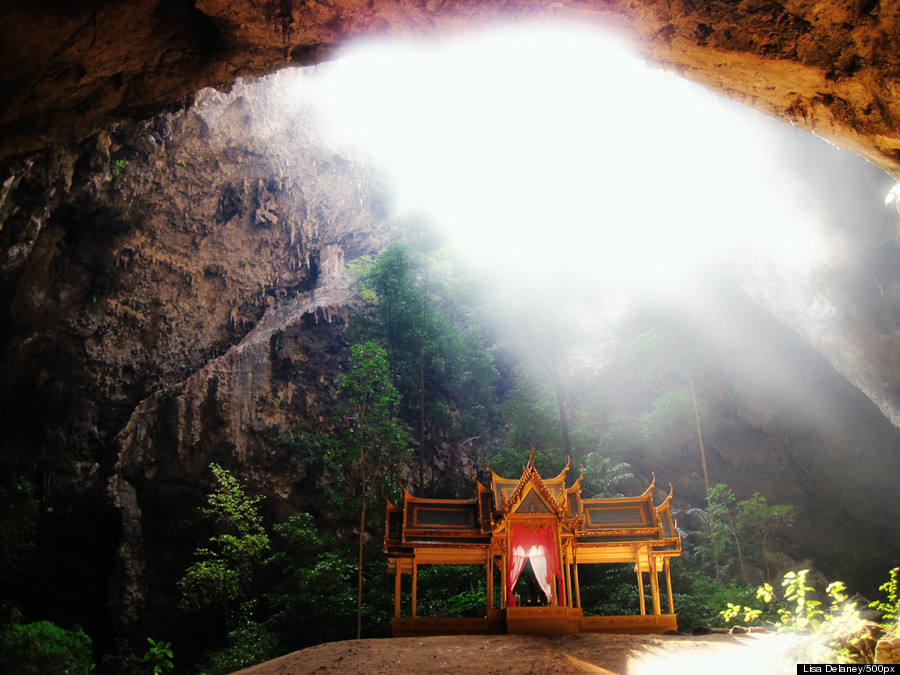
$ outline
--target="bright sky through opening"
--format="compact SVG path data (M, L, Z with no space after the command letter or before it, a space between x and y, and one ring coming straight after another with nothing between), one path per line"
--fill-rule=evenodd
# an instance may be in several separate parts
M775 122L668 73L644 65L614 39L593 29L528 25L491 31L464 38L425 43L361 44L350 49L303 86L312 86L334 137L357 146L386 173L400 207L421 214L450 233L454 242L476 260L513 275L587 275L601 281L669 286L701 266L760 257L767 265L808 268L823 255L811 202L782 170L767 136Z

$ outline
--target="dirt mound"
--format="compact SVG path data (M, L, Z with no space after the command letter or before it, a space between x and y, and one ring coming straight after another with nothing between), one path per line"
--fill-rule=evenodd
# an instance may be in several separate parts
M286 655L278 659L240 671L241 675L297 675L311 673L347 673L364 672L368 675L411 673L456 673L461 674L542 673L639 675L643 673L717 672L766 674L779 671L794 672L798 644L795 638L772 634L757 635L653 636L592 634L555 636L509 635L483 636L448 636L350 641L327 643Z

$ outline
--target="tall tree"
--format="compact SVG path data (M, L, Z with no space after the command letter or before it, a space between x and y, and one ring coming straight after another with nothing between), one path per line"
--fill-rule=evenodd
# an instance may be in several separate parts
M652 402L651 411L641 417L646 438L659 440L669 430L687 424L691 425L699 447L709 518L710 531L715 534L715 518L701 422L708 410L708 402L697 397L694 382L696 359L694 351L686 347L683 340L670 329L655 327L638 335L625 351L626 362L639 365L643 368L645 385L650 389L662 387L667 390Z
M406 447L406 435L402 427L393 419L392 410L399 400L399 396L389 376L389 364L386 351L374 342L369 341L351 346L348 372L337 376L338 392L347 400L338 410L349 426L343 443L335 447L338 461L349 462L354 456L358 467L360 483L360 502L357 611L357 639L361 638L363 583L363 557L367 504L372 486L386 476L395 475L399 461Z
M577 447L574 439L570 396L574 383L574 355L579 342L584 336L584 329L570 307L552 297L544 296L547 304L554 311L547 313L534 312L534 305L544 292L538 288L531 293L529 306L520 305L509 310L505 322L515 330L510 345L518 354L521 364L517 370L517 389L529 385L536 403L546 397L548 391L557 419L561 445L554 448L561 451L564 461L567 456L573 458L584 449ZM543 439L536 438L528 443L540 451L538 446ZM533 425L526 422L525 427ZM525 422L520 418L519 423Z
M263 497L246 495L238 480L220 465L214 463L209 465L217 483L216 489L207 495L207 507L203 508L203 514L215 523L218 533L209 540L209 545L196 550L197 561L192 564L178 583L182 596L180 607L187 612L218 606L224 614L226 630L230 628L229 603L244 598L250 584L255 566L269 547L269 540L264 528L258 506Z
M399 393L402 404L397 412L406 423L417 431L418 465L418 490L425 492L430 443L441 437L464 436L467 440L477 436L489 436L486 426L500 427L497 399L498 374L484 324L467 289L467 280L459 275L448 257L425 236L417 236L415 245L395 244L361 267L357 287L362 297L370 302L369 311L354 319L349 332L351 339L360 342L370 340L381 344L388 353L391 378Z

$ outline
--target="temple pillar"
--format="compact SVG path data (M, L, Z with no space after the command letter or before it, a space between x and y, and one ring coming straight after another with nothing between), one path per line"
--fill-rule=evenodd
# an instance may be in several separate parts
M580 608L582 606L581 602L580 593L580 585L578 573L577 553L573 558L574 581L575 591L575 596L576 606Z
M670 558L666 557L664 563L664 567L666 580L668 601L669 614L675 614L670 567Z
M653 611L655 615L661 615L660 594L657 563L656 557L651 555L649 558L650 576Z
M487 570L486 587L486 616L490 616L490 612L493 608L493 570L494 556L490 549L488 549L486 555L486 566Z
M507 561L507 555L504 550L501 554L501 608L504 609L507 607L507 599L508 595L507 586L508 581L507 578L508 574Z
M635 569L637 576L639 594L640 612L641 615L646 615L645 597L644 590L643 579L639 561L637 561L635 565Z
M398 559L396 566L395 583L394 591L395 595L394 602L394 618L401 618L401 577L402 579L401 566Z
M412 601L411 614L411 618L417 618L417 563L413 560L411 576L412 582L411 603Z

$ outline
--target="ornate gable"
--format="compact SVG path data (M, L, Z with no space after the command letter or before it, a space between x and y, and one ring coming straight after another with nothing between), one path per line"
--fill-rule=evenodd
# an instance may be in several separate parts
M530 489L525 495L514 510L515 513L524 513L533 514L544 513L548 514L555 513L555 511L550 504L540 497L535 489Z
M492 482L501 517L514 513L544 513L558 515L565 515L567 504L567 498L565 486L565 475L569 465L556 477L545 482L534 467L534 453L532 452L519 480L513 481L503 478L492 472Z

